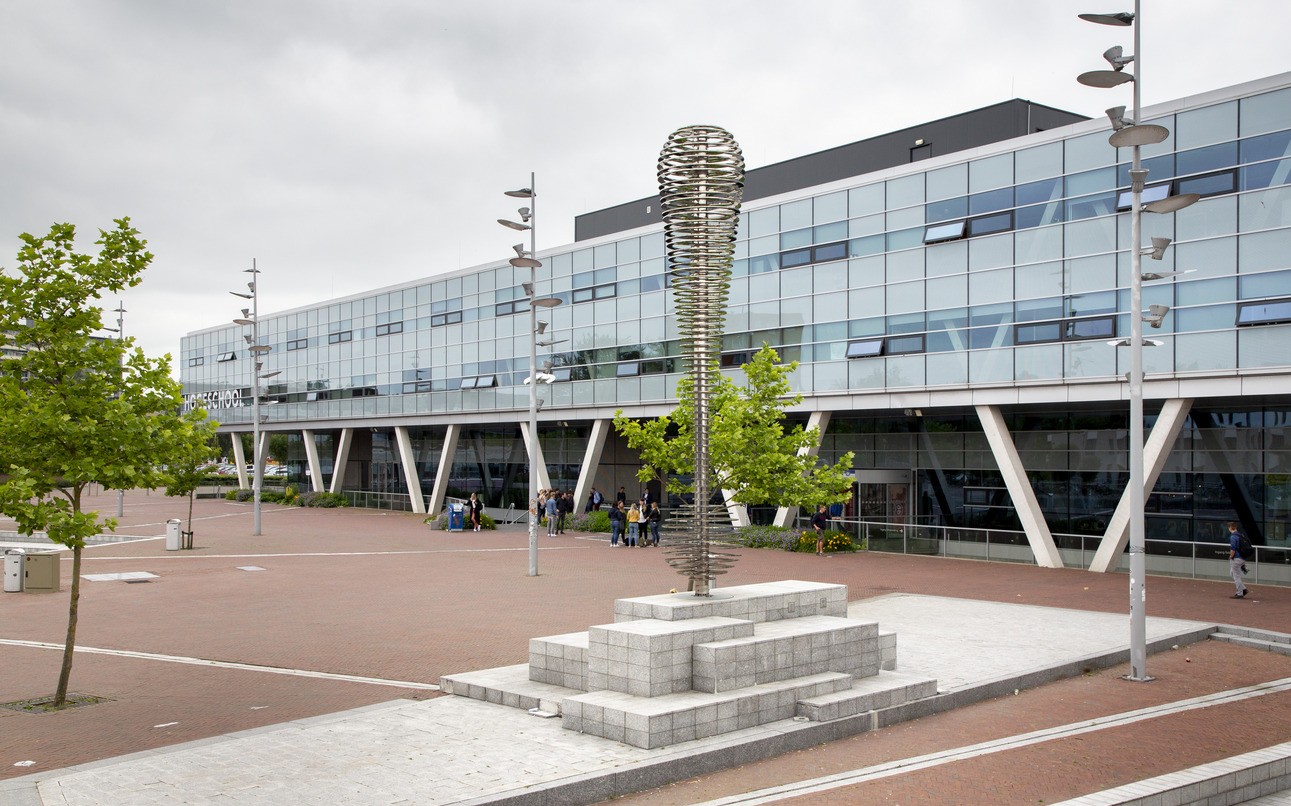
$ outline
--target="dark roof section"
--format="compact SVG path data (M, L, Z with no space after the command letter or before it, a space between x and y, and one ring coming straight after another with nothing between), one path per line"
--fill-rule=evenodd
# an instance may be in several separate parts
M933 156L939 156L1087 120L1084 116L1020 99L1015 99L748 171L746 175L744 198L746 202L841 179L865 174ZM575 241L582 241L662 222L657 195L576 216L575 221ZM924 147L915 154L916 141L922 141Z

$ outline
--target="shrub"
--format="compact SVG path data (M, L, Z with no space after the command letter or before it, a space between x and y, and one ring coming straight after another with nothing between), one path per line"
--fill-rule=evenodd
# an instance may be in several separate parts
M568 531L609 533L611 529L608 511L598 511L587 513L572 513L566 517L566 527Z
M244 502L253 500L255 492L251 490L235 489L230 491L225 494L226 500L233 501ZM263 491L262 493L262 501L263 499Z
M295 505L304 507L327 508L348 507L348 501L344 495L338 493L324 492L307 492L295 497Z
M768 525L743 527L736 530L735 540L739 545L752 548L771 548L789 551L795 550L800 534L795 530L787 528Z
M837 530L825 530L824 535L823 547L826 552L832 553L849 552L857 550L856 546L849 535ZM814 553L816 545L816 535L814 529L802 533L798 541L796 551L806 553Z

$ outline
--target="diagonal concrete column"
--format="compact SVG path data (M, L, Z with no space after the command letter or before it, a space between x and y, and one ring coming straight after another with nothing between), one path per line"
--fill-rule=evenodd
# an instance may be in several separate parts
M815 411L810 414L807 426L807 430L814 428L818 429L822 438L829 425L832 413L828 411ZM784 507L779 507L776 514L774 524L778 527L788 527L798 508ZM800 449L799 456L817 456L819 452L819 440L814 446L807 449Z
M592 422L592 428L585 452L576 486L574 503L576 512L581 512L595 483L602 454L609 434L612 427L612 419L597 419Z
M245 452L242 445L241 434L237 433L232 433L232 445L239 486L239 489L245 490L250 489L250 484L246 466Z
M738 528L750 525L750 519L747 508L744 504L738 503L733 500L734 491L726 489L722 490L723 499L729 515L733 527Z
M1144 496L1150 495L1169 457L1182 426L1186 420L1192 404L1192 399L1172 399L1166 401L1144 445L1143 458L1145 464L1144 483ZM1106 531L1091 563L1089 570L1102 573L1113 571L1117 568L1129 538L1130 499L1128 485L1110 519Z
M1001 414L996 406L978 405L976 410L995 459L999 467L1038 565L1042 567L1062 568L1063 563L1012 439Z
M311 488L313 492L324 492L320 460L315 436L313 430L302 429L302 438L306 451L307 463L310 473Z
M400 457L400 465L409 494L413 512L419 514L426 514L424 495L416 469L415 458L407 428L403 426L396 426L395 431Z
M340 493L343 487L349 452L352 444L353 434L353 428L342 428L333 465L334 469L329 491L333 493Z
M551 489L550 479L539 439L534 441L533 454L537 462L537 468L531 470L537 471L538 488L544 490ZM520 426L525 445L529 447L531 437L527 422L521 422Z
M259 473L262 480L264 477L264 469L266 461L268 457L268 443L270 435L267 431L261 430L260 435L260 443L257 448L256 454L259 458L256 469Z
M461 427L457 424L449 424L447 428L445 439L432 490L428 513L433 514L439 513L444 506L448 484L450 479L461 431Z

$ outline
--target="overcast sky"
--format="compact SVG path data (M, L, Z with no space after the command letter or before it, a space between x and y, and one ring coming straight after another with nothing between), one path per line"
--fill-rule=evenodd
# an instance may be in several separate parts
M254 256L261 270L261 312L270 313L507 258L516 236L494 223L518 205L500 194L537 174L540 252L572 242L574 215L654 194L657 155L669 132L693 122L721 125L735 134L750 169L1016 97L1092 116L1131 99L1130 89L1096 90L1077 85L1075 74L1106 67L1099 54L1116 43L1133 52L1131 30L1082 23L1076 12L1131 9L1129 0L928 0L918 3L858 0L114 0L0 0L0 266L13 270L20 232L43 233L56 220L76 223L89 250L97 230L128 214L156 256L141 285L124 293L126 331L152 356L177 353L184 333L229 321L241 304L226 292L242 285ZM1143 5L1144 103L1148 105L1290 70L1285 40L1291 11L1285 0L1146 0Z

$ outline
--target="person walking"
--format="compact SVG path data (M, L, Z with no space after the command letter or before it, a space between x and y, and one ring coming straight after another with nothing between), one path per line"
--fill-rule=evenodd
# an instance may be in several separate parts
M649 546L658 547L660 537L659 532L662 519L662 514L657 501L653 502L647 515L647 522L649 526L650 538Z
M590 497L591 507L591 511L599 511L604 499L598 488L592 487Z
M548 536L552 537L556 536L558 519L560 515L560 510L557 490L553 490L548 492L547 498L545 504L545 508L547 519L547 524Z
M1240 531L1236 522L1231 521L1226 524L1229 532L1230 559L1230 574L1235 584L1236 592L1231 598L1242 599L1246 597L1249 591L1242 578L1247 571L1245 563L1248 554L1253 554L1249 539Z
M811 525L815 528L816 534L816 556L823 556L823 551L824 533L828 525L828 517L826 505L821 504L811 520Z
M611 529L611 546L617 546L619 543L619 537L623 534L625 518L625 514L620 506L617 504L610 509L609 514ZM627 545L625 539L624 545Z
M634 547L638 547L639 527L641 518L641 514L637 504L633 504L627 512L628 532L627 545Z

